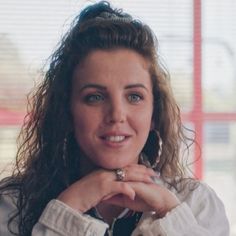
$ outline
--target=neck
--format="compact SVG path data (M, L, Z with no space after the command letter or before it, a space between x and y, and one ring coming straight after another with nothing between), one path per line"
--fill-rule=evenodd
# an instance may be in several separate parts
M114 219L117 218L124 209L124 208L117 206L105 203L99 203L96 207L97 210L102 217L104 221L111 225Z

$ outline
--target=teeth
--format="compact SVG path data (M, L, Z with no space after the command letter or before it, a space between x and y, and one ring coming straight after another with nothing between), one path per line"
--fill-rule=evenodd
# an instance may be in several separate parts
M125 138L125 136L109 136L105 138L107 140L113 142L120 142L124 140Z

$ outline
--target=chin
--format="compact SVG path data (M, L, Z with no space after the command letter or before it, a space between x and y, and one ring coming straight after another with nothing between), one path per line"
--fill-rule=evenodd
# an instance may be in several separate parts
M115 162L117 163L98 163L98 167L99 165L100 167L108 170L112 170L126 167L127 166L132 164L133 163L135 162L130 162L126 163L128 162L119 163Z
M108 170L112 170L120 168L124 167L123 166L112 164L102 164L98 163L97 166L104 169Z
M129 158L131 159L125 158L121 158L121 156L125 156L125 157L133 155L131 154L123 154L121 155L110 155L109 159L108 157L104 158L104 155L100 155L95 157L97 158L93 158L92 163L93 161L95 165L101 168L109 170L115 170L113 169L123 168L132 164L137 163L138 163L138 158Z

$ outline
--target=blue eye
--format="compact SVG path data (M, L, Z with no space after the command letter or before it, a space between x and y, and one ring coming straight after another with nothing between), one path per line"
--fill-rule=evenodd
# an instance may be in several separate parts
M97 103L104 100L104 97L102 95L98 94L91 94L93 95L88 95L85 97L85 101L89 103Z
M137 94L132 94L128 96L129 101L132 103L137 103L144 98L141 98L143 97Z

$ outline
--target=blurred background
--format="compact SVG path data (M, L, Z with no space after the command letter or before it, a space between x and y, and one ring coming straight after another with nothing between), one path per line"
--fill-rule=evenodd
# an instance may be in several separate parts
M196 138L201 147L201 152L197 147L191 150L191 158L194 162L191 168L196 176L209 184L217 193L224 202L231 226L231 236L236 236L236 173L236 41L236 0L230 0L114 0L110 0L113 5L123 8L138 18L150 25L156 34L159 42L159 54L170 73L173 90L181 110L184 123L196 131ZM78 0L0 0L0 151L0 179L8 174L16 154L16 140L26 112L26 96L36 82L42 79L47 60L63 34L68 28L73 18L81 8L94 1Z

